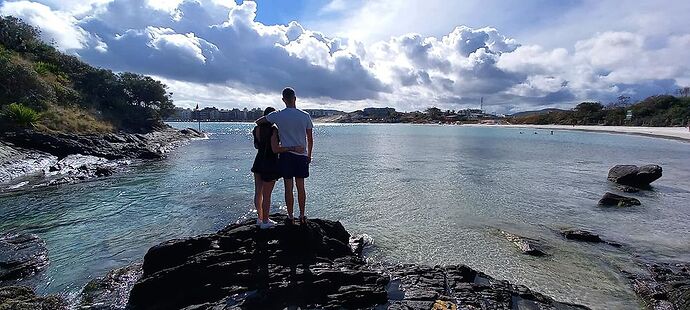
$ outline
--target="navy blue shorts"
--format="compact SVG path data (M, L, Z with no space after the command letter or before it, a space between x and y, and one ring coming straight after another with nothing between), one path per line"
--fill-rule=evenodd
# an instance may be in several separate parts
M298 155L288 152L279 154L278 165L282 178L305 178L309 177L309 166L308 157L303 155Z

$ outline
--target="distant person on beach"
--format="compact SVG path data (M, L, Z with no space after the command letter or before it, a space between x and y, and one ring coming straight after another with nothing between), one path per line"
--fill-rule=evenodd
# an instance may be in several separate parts
M303 152L305 148L301 146L291 147L284 147L280 146L278 135L278 127L269 123L255 126L252 132L254 140L254 147L258 150L251 170L254 174L255 186L254 204L257 211L257 224L262 228L268 228L276 224L268 218L270 208L272 191L276 182L280 177L278 166L278 153L292 151ZM277 111L272 107L267 107L264 112L264 116L272 112Z
M293 188L296 184L298 195L298 201L300 212L299 222L302 224L306 223L306 217L305 213L306 201L305 178L309 178L309 164L311 163L313 146L313 124L311 118L308 113L296 108L296 96L295 92L292 88L288 87L282 91L282 99L286 106L286 108L280 111L270 113L256 121L257 125L276 124L279 130L278 133L279 140L285 145L306 147L301 151L292 151L279 154L278 164L280 175L284 179L285 191L285 200L287 205L288 219L288 223L294 223L294 197Z

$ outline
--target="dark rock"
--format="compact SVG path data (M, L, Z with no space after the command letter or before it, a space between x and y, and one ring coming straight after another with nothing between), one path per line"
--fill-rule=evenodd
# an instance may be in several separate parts
M38 309L47 310L57 310L68 309L67 303L61 297L55 296L48 296L44 297L36 296L35 292L30 288L22 286L8 286L4 287L0 287L0 309L5 310L34 310Z
M649 272L649 275L632 274L628 274L634 290L644 302L647 309L690 309L690 274L688 271L689 264L654 264L646 266Z
M626 185L636 187L647 187L648 185L662 176L662 167L655 165L646 165L639 167L632 165L618 165L610 168L607 179L618 184Z
M641 203L638 199L629 197L621 196L608 192L599 200L598 204L601 206L611 206L626 207L636 205L641 205Z
M629 193L636 193L640 191L640 189L633 187L625 185L619 185L615 187L619 190L619 191Z
M571 240L590 242L599 243L604 242L599 236L588 231L580 230L573 230L567 229L560 232L566 239Z
M20 234L11 233L0 236L0 281L17 279L26 276L30 275L44 268L48 263L47 249L44 241L34 234Z
M351 236L339 222L311 218L306 225L280 225L261 231L252 220L228 226L217 233L184 239L172 240L153 247L145 255L142 276L132 288L128 304L131 309L280 309L288 307L298 307L304 309L328 309L388 307L392 309L429 309L435 304L450 306L459 302L465 307L510 309L516 303L543 309L583 309L583 307L559 303L545 296L503 281L497 281L466 266L432 267L413 265L383 266L369 264L356 255L349 244ZM282 224L285 215L271 215L272 219Z
M135 264L114 270L103 277L98 278L91 281L84 287L80 295L79 309L102 310L112 310L125 309L128 301L130 291L135 282L140 278L143 271L141 264Z
M545 250L545 246L540 243L539 240L524 237L513 234L503 231L501 231L508 241L512 242L523 254L534 256L544 256L548 255Z

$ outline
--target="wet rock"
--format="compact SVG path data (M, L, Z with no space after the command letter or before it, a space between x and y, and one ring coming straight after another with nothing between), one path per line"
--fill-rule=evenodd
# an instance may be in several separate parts
M129 293L135 282L140 278L143 271L141 264L134 264L126 267L113 270L103 277L100 277L89 282L83 289L80 295L79 308L93 310L114 310L125 309L129 298Z
M641 205L641 203L638 199L629 197L621 196L608 192L599 200L598 204L601 206L610 206L627 207L635 205Z
M640 191L640 189L633 187L625 185L619 185L615 187L619 190L619 191L629 193L636 193Z
M22 286L8 286L4 287L0 287L0 309L7 310L34 310L38 309L47 310L59 310L68 309L67 303L61 297L55 296L51 296L41 297L36 295L34 291L30 288Z
M690 279L689 264L655 264L646 266L649 272L649 275L631 274L627 274L632 284L633 289L644 302L646 308L655 310L676 309L690 309Z
M566 239L571 240L588 242L599 243L604 242L599 235L592 233L588 231L576 229L572 230L570 229L566 229L561 231L561 233Z
M545 246L542 245L538 240L524 237L513 234L503 231L501 231L501 234L504 235L507 240L511 242L524 254L535 256L544 256L548 255L545 250Z
M431 267L416 265L381 266L369 264L356 255L349 244L351 236L339 222L311 218L306 225L284 225L285 215L271 215L280 225L264 230L258 229L253 220L231 225L216 233L189 238L172 240L153 247L145 255L142 276L132 288L128 304L129 309L282 309L288 307L298 307L304 309L342 309L384 307L391 309L430 309L435 304L450 306L459 302L466 308L504 309L585 309L583 307L559 303L547 297L504 281L497 281L466 266ZM525 307L512 307L516 303Z
M658 179L662 176L662 167L657 165L645 165L640 167L633 165L618 165L610 168L607 179L618 184L626 185L636 187L647 187L654 181Z
M48 263L47 249L44 241L34 234L16 233L9 233L4 235L0 235L0 281L18 279L32 274L43 269Z

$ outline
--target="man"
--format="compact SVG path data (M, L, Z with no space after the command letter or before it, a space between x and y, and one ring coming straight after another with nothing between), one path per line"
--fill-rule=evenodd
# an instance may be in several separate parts
M313 123L308 113L296 108L296 97L295 92L292 88L288 87L282 91L282 99L286 106L283 110L277 111L260 118L255 122L259 125L269 123L277 124L278 130L278 134L281 144L294 147L301 146L306 147L303 152L288 152L279 154L278 164L281 175L284 179L285 191L285 199L287 206L289 224L294 222L293 214L294 202L293 186L297 185L298 201L300 212L300 224L306 223L305 211L306 199L305 180L309 175L309 166L312 157L313 143Z

